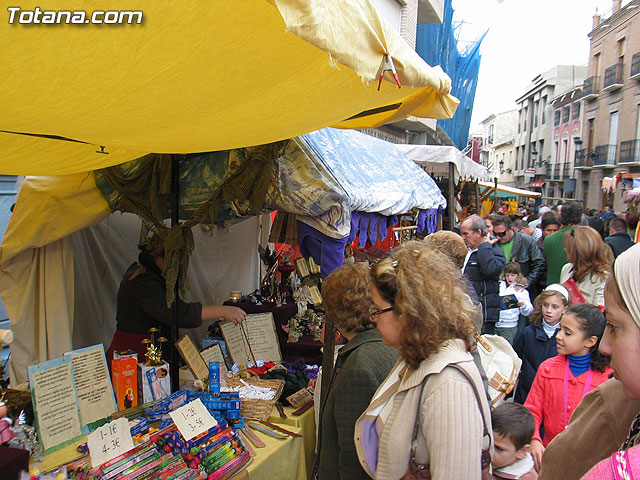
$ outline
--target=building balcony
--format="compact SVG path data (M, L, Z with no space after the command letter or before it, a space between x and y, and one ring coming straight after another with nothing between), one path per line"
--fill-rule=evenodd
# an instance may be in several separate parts
M576 151L574 168L589 168L593 167L593 163L595 155L595 153L593 150L585 149L580 149Z
M606 69L605 72L604 82L602 90L605 91L612 91L617 90L623 87L623 78L624 64L618 63Z
M640 52L633 55L632 59L630 75L630 79L640 79Z
M593 76L586 79L583 84L582 97L583 100L593 100L599 97L599 76Z
M620 152L618 162L620 164L640 163L640 140L634 140L621 142L620 147Z
M553 164L552 169L553 173L552 174L552 179L555 180L560 180L561 178L561 164Z
M596 147L595 152L595 156L594 160L593 165L599 167L612 167L616 165L616 145L601 145Z
M571 178L571 166L570 162L564 162L563 165L563 170L562 179L567 179Z

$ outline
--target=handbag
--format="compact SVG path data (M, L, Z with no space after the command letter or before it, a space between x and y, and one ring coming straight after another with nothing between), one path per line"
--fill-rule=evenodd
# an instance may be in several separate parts
M488 379L487 392L490 398L492 408L498 405L515 387L521 370L522 362L509 342L505 339L497 335L480 335L476 330L475 335L477 342L477 350L480 357L480 361Z
M474 391L483 422L483 438L488 436L489 440L487 448L483 449L481 453L481 480L490 480L491 476L490 472L491 458L490 454L491 440L487 427L487 423L483 412L480 394L475 383L467 371L458 364L453 363L446 366L454 367L468 379L472 386ZM408 468L406 472L399 480L431 480L430 464L420 464L415 461L415 456L417 444L417 436L420 424L420 410L418 407L414 426ZM431 375L427 375L423 381L421 396L427 379Z

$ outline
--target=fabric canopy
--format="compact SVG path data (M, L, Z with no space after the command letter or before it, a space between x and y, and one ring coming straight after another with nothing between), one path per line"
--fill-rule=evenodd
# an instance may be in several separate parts
M63 25L3 23L0 27L0 39L7 53L0 64L0 153L0 174L65 175L111 166L151 153L189 153L229 149L273 142L332 125L348 128L370 127L412 116L450 119L459 101L450 95L451 79L438 67L429 67L377 13L369 0L221 0L210 4L189 0L175 4L164 2L143 2L143 23L119 25ZM78 2L25 0L19 7L23 10L77 10ZM123 2L88 0L80 4L86 12L123 9ZM387 53L393 61L403 88L399 88L388 71L379 89L377 75Z
M350 235L352 212L373 212L388 216L403 213L416 208L421 210L436 209L446 206L446 201L431 178L392 144L357 131L327 128L287 141L279 157L272 159L274 166L273 179L267 192L264 211L279 210L296 214L300 220L334 239ZM53 177L26 177L0 248L0 264L28 249L40 247L64 238L76 231L99 222L117 209L118 196L98 171ZM235 171L245 158L244 149L207 153L189 157L180 168L181 218L186 219ZM228 226L253 214L245 206L234 204L233 208L227 204L221 208L215 223ZM136 160L117 167L118 171L134 176L141 163Z
M539 197L540 197L542 193L506 186L507 185L498 184L498 192L502 192L514 196ZM494 184L489 183L479 182L479 187L487 189L492 189L495 187Z
M448 164L454 164L454 181L457 183L461 178L466 180L493 181L497 176L496 172L489 170L485 167L475 162L453 146L413 145L397 145L398 149L405 153L409 158L426 169L431 175L436 176L447 177L449 174Z

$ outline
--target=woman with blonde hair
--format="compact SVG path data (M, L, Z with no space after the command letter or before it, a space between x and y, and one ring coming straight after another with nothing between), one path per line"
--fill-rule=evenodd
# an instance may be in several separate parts
M398 357L397 350L384 344L369 315L371 309L369 267L359 263L337 269L324 280L322 290L325 313L333 322L338 331L347 341L338 354L329 385L329 393L321 408L318 435L318 454L316 464L317 478L330 480L337 479L368 479L358 461L353 440L355 422L369 404L372 396L391 370Z
M568 262L563 266L560 276L560 282L567 287L571 294L573 303L589 303L595 305L604 305L604 287L614 259L611 249L602 239L596 230L587 226L578 226L564 234L563 240Z
M375 394L369 406L355 424L355 440L358 457L366 473L376 479L398 479L409 473L424 475L427 469L432 479L455 478L478 479L488 472L492 440L489 407L480 376L469 351L472 347L473 320L477 312L466 292L461 272L441 253L416 242L409 242L390 253L371 268L372 319L375 323L384 343L399 349L400 358L389 375Z

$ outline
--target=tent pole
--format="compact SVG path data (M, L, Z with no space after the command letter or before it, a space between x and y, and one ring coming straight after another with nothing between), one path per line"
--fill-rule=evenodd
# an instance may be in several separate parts
M178 352L175 345L178 340L178 322L179 314L178 309L179 283L175 282L175 298L171 308L171 320L169 344L170 352L170 366L171 389L174 393L179 390L179 365ZM171 226L173 227L179 224L179 155L172 155L171 190L172 207L171 208Z
M477 179L476 179L475 183L475 187L476 207L476 213L477 215L481 215L482 208L480 200L479 188L479 184Z
M449 163L448 194L449 225L449 230L452 231L454 230L455 222L455 194L454 190L455 186L454 179L454 171L455 167L453 163Z
M492 213L495 213L497 209L498 188L498 179L496 178L494 178L494 199L492 209Z

